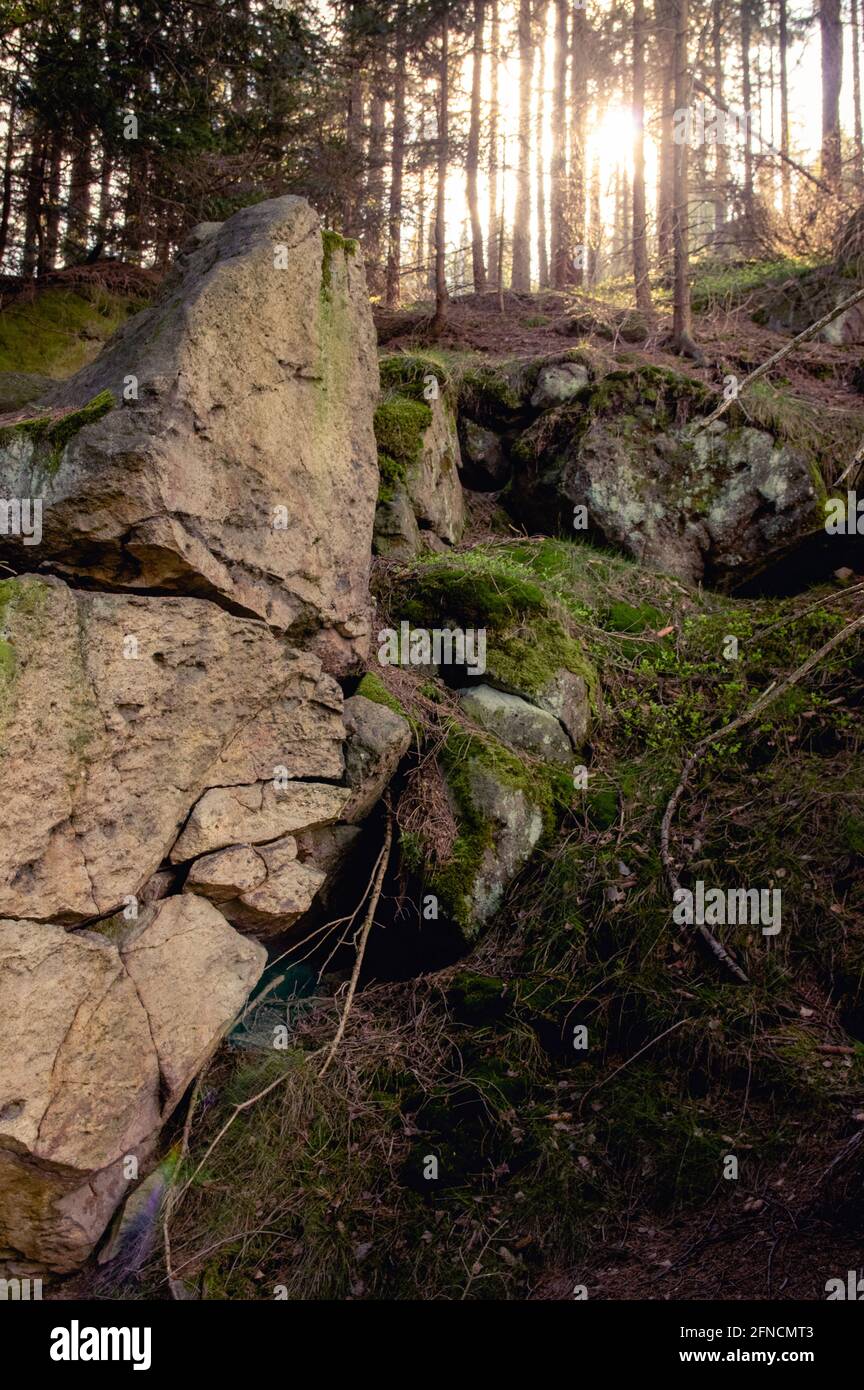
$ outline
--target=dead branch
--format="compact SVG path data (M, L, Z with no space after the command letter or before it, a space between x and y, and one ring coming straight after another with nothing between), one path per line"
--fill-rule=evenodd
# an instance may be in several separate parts
M855 304L864 299L864 286L846 298L837 306L795 337L789 343L772 355L741 382L735 395L723 400L708 416L698 422L697 429L702 430L722 415L744 390L769 372L771 368L788 355L799 345L813 337L825 326Z
M673 817L695 767L710 746L749 724L782 694L802 680L828 654L856 632L864 629L864 613L836 633L779 684L773 683L754 702L749 708L729 723L707 735L695 748L684 764L680 779L668 803L661 823L660 844L661 859L673 893L681 887L670 852L670 834ZM698 930L717 959L742 983L749 983L747 975L705 925L700 924Z
M356 956L344 1007L336 1033L318 1075L319 1080L324 1076L334 1057L343 1036L355 993L361 969L367 941L373 922L389 860L393 834L393 814L388 810L384 843L378 859L376 873L368 908L360 931Z

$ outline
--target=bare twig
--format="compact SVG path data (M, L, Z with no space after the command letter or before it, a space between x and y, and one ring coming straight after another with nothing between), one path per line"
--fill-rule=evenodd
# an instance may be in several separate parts
M739 385L736 395L723 400L708 416L698 422L697 429L702 430L721 416L746 388L768 373L771 368L788 355L800 344L815 336L820 330L846 310L864 299L864 288L860 288L833 309L824 315L770 357L745 378Z
M827 655L845 640L864 627L864 613L836 632L836 633L783 680L768 687L749 708L729 723L711 733L698 743L685 763L678 783L668 803L661 823L660 846L661 859L674 895L681 887L670 853L670 836L672 821L679 803L695 767L710 746L750 723L781 695L798 683ZM704 924L697 924L700 933L717 959L742 983L750 983L746 974Z
M362 965L366 945L380 896L385 874L389 860L393 834L393 814L388 810L384 843L378 859L376 872L368 907L360 932L356 956L344 1007L336 1033L318 1075L319 1079L323 1077L331 1063L343 1036L355 993Z

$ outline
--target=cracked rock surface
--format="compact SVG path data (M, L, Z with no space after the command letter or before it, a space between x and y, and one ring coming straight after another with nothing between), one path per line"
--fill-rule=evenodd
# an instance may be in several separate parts
M293 651L263 625L234 617L201 600L100 594L71 590L60 580L28 576L0 586L6 601L0 617L8 659L6 680L0 692L0 762L2 766L0 914L73 924L117 909L150 878L172 846L190 808L209 786L229 783L253 770L284 768L288 776L342 775L342 693L314 656ZM329 787L325 791L334 818L347 793ZM308 801L307 784L298 784L298 796ZM222 844L250 838L232 833Z
M117 1202L135 1185L124 1171L124 1159L147 1163L160 1129L260 977L267 956L262 946L236 933L213 904L191 894L166 899L118 931L115 941L94 932L70 933L59 926L23 920L0 920L0 1131L0 1258L26 1257L61 1273L80 1263L104 1229Z

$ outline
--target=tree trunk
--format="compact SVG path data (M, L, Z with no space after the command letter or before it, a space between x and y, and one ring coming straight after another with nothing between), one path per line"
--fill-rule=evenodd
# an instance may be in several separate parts
M601 217L601 192L600 185L601 175L599 154L595 153L591 165L589 189L588 224L588 235L587 240L588 254L587 275L589 286L594 286L599 280L600 259L603 236L603 229Z
M716 231L723 227L727 219L728 154L725 142L719 138L714 144L714 175L715 185L714 208L714 227ZM712 29L713 81L716 106L719 111L724 103L722 42L723 36L723 0L713 0Z
M371 294L380 296L383 291L383 269L382 234L385 217L384 191L385 131L386 101L382 92L383 73L377 68L373 78L375 89L371 98L370 111L369 161L365 193L365 256L369 289Z
M21 51L19 47L15 70L10 91L7 115L7 126L4 156L2 191L2 210L0 210L0 261L5 257L7 247L12 198L13 161L15 152L15 126L17 111L18 83L20 79L21 59Z
M859 34L859 19L858 0L851 0L852 55L853 71L854 137L855 158L854 169L855 187L860 191L864 185L864 141L862 135L861 87Z
M570 276L570 244L567 208L566 152L567 91L567 19L568 9L567 0L556 0L555 51L555 65L553 86L550 176L551 281L554 288L561 289L568 283Z
M781 168L781 191L783 219L787 226L791 215L791 171L787 161L789 157L789 105L788 82L788 25L787 0L779 0L779 23L781 128L780 132Z
M499 277L498 190L498 134L499 112L498 107L500 28L498 0L492 0L491 8L490 77L488 175L488 253L487 258L489 284L497 285Z
M536 176L535 180L538 282L540 289L549 288L549 262L547 246L547 222L546 189L543 139L544 135L546 103L545 98L546 72L546 9L541 5L542 24L537 47L538 76L537 89L537 110L535 146L536 154Z
M683 140L675 145L673 219L673 258L674 280L673 321L673 343L676 350L693 356L692 327L689 278L688 142ZM689 12L688 0L677 0L674 49L674 88L675 110L684 110L690 105L691 87L688 69L688 34Z
M512 248L511 289L524 293L530 290L530 157L531 134L530 123L532 66L531 0L519 0L518 33L519 57L519 113L517 147L516 192Z
M416 282L422 289L426 289L426 278L424 274L426 251L426 233L425 222L427 198L426 193L426 175L425 164L421 160L418 177L417 205L418 209L414 256Z
M571 86L570 223L574 256L571 261L573 282L578 288L584 284L587 259L586 230L586 126L588 95L588 72L590 60L590 33L584 9L574 9L572 31Z
M111 184L114 166L111 154L106 151L103 153L100 177L100 196L96 232L98 242L104 245L108 235L111 218Z
M43 252L43 237L42 214L46 149L46 138L44 130L38 124L34 129L25 168L25 221L21 273L25 279L32 278L42 258Z
M388 249L385 291L385 303L389 308L397 307L400 298L401 258L401 232L406 128L406 51L404 35L397 37L393 107L391 169L388 227Z
M472 265L473 288L475 293L483 293L486 288L486 272L484 258L483 235L479 211L478 192L478 175L481 107L483 43L485 10L484 0L474 0L473 19L472 78L469 132L466 159L467 200L471 225Z
M659 158L659 181L657 199L657 225L658 259L666 271L672 259L675 145L673 140L674 124L674 0L656 0L657 39L660 63L658 101L661 118L661 132Z
M833 187L839 187L841 175L841 153L839 103L842 75L843 44L840 0L820 0L819 14L821 41L822 100L822 127L821 172L823 180Z
M633 217L633 269L637 309L651 313L652 307L649 280L645 178L644 118L645 110L645 21L644 0L634 0L633 35L632 110L634 130L632 207Z
M447 325L447 307L448 297L446 281L445 246L446 227L445 222L445 201L449 151L449 14L446 6L442 18L441 46L439 76L438 138L435 234L435 313L431 326L432 337L439 337Z
M753 159L751 105L752 98L751 83L751 15L750 8L751 0L742 0L741 11L742 92L742 103L745 122L743 159L744 165L743 208L748 230L752 227L753 207Z
M62 133L58 131L52 136L48 164L46 199L45 240L39 273L42 274L56 266L59 248L60 236L61 204L60 198L61 190L63 146Z
M75 132L74 139L75 145L71 168L66 234L64 239L63 256L67 264L73 264L78 260L82 259L87 249L89 230L90 202L90 188L92 180L91 145L91 131L81 123Z
M346 117L346 143L350 166L346 173L342 217L344 236L349 237L358 237L362 230L360 213L363 199L363 85L359 62L355 60L349 83Z

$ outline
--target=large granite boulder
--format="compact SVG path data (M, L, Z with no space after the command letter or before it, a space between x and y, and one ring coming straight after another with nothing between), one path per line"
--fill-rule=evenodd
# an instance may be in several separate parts
M4 844L0 877L0 915L74 924L115 910L142 888L169 852L189 812L208 787L244 786L249 776L342 777L342 693L314 656L292 650L262 623L234 617L203 600L92 593L69 589L63 581L28 576L0 583L0 838ZM326 785L324 794L335 807L347 798L347 791ZM301 798L310 798L306 782L287 782ZM232 833L222 844L245 838Z
M0 920L0 1161L0 1262L33 1264L63 1273L83 1262L104 1230L116 1204L131 1190L153 1152L159 1130L244 1003L264 968L265 949L235 932L216 908L199 897L171 897L120 929L115 940L93 932L69 932L60 926L25 920Z
M245 209L225 223L197 227L155 305L125 325L96 362L54 389L37 409L0 423L0 492L4 503L0 558L16 576L0 582L0 840L0 1267L70 1269L84 1259L155 1148L161 1127L260 976L266 953L243 932L266 937L296 922L327 887L361 832L343 819L349 802L370 794L371 782L345 781L343 695L335 677L357 669L368 644L368 577L377 473L373 420L378 384L371 320L357 248L321 228L305 201L288 197ZM13 534L11 498L42 505L41 534ZM391 762L374 768L379 787Z
M330 671L348 670L363 654L368 635L367 582L378 475L372 417L378 386L373 329L362 265L353 245L320 230L317 215L303 199L286 197L244 208L223 224L209 224L193 237L164 286L158 302L127 322L96 361L59 386L40 410L41 422L0 432L0 496L44 499L44 530L38 558L102 586L209 597L236 613L259 617L321 653ZM33 563L16 536L4 536L0 558Z

